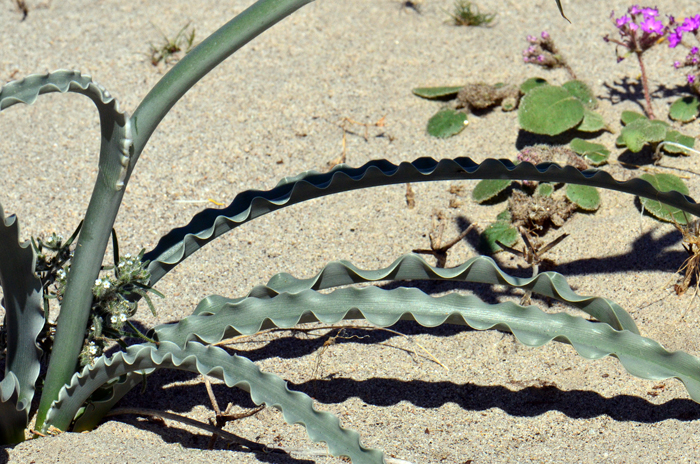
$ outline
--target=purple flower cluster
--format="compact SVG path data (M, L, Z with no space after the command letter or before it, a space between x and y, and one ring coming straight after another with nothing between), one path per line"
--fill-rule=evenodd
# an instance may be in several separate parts
M686 76L689 85L696 93L700 93L700 55L697 46L690 48L690 53L686 56L683 62L678 61L674 62L675 69L684 68L691 68L691 70ZM673 32L669 33L668 38L670 48L674 48L682 43L683 33L690 33L695 35L696 39L700 40L700 14L696 15L697 16L685 18L682 23L674 28ZM671 24L675 24L674 20Z
M692 33L696 34L700 28L700 14L696 15L697 16L685 18L682 24L676 27L668 36L669 46L674 49L675 47L682 42L682 37L684 32ZM676 23L675 22L672 17L672 23Z
M573 73L556 47L553 40L547 31L542 31L539 38L531 35L526 36L530 45L522 53L524 62L533 64L548 68L558 68L562 67ZM572 73L572 78L575 78Z
M553 42L548 32L543 31L540 38L530 35L528 35L526 39L530 44L530 46L522 52L524 62L537 64L549 67L555 67L544 63L553 63L557 61L553 57L556 53Z
M622 61L630 53L642 53L656 44L668 33L669 27L662 22L659 18L659 12L656 8L642 7L634 5L628 9L627 14L623 15L619 18L615 18L614 10L611 14L611 18L619 32L621 40L612 39L607 36L603 37L605 41L614 43L627 49L628 53L622 56L618 55L618 61Z

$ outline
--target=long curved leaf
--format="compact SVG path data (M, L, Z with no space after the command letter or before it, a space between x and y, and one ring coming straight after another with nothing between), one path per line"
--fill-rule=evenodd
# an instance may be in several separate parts
M608 172L593 169L580 171L571 166L561 167L552 163L545 163L535 166L526 162L516 165L507 160L488 159L479 164L468 158L444 159L438 162L431 158L420 158L410 163L404 162L397 166L385 160L372 161L356 169L341 165L324 174L312 171L284 179L275 187L269 191L249 190L238 194L230 205L223 209L206 209L194 216L188 225L171 231L160 239L156 247L142 257L150 262L148 269L151 275L151 286L178 264L200 248L224 233L244 223L273 211L311 199L357 189L411 182L469 179L507 179L579 184L615 190L660 201L700 217L700 207L694 200L677 192L660 192L647 182L637 177L623 182L615 180Z
M700 402L700 359L683 352L669 352L658 343L627 330L617 331L605 323L593 322L564 313L548 314L533 306L523 307L511 302L490 305L473 296L466 296L453 293L440 297L432 297L415 288L401 288L386 290L375 287L360 288L343 288L328 294L307 290L293 294L285 293L270 299L249 298L243 302L223 308L214 317L223 332L223 323L235 327L226 334L236 333L249 334L270 327L288 328L300 323L319 321L330 324L345 319L363 318L378 326L390 326L401 320L414 320L423 326L432 327L447 323L465 325L478 330L496 329L510 331L525 345L539 347L553 340L572 345L581 356L590 359L597 359L610 355L617 357L628 372L643 379L662 380L673 377L682 381L694 401Z
M35 342L44 325L43 303L41 282L34 272L36 256L33 247L28 243L21 245L19 241L19 226L15 215L6 218L1 204L0 207L0 285L2 285L7 335L7 358L4 378L0 385L0 418L0 443L12 443L24 440L24 428L28 421L28 413L35 390L35 383L39 375L41 350Z
M298 279L287 273L281 273L272 277L266 286L256 286L247 296L257 298L273 298L281 293L298 293L307 289L320 290L352 284L385 280L438 280L463 281L503 285L528 290L553 299L564 302L585 312L598 320L609 324L616 329L626 329L638 334L639 332L631 316L620 306L608 299L597 297L588 297L579 295L572 290L563 275L553 272L541 273L531 278L513 277L502 271L491 258L482 256L473 258L455 268L436 268L427 263L422 257L410 254L401 257L387 267L379 270L363 270L346 261L333 262L324 267L316 276L306 279ZM203 299L194 311L194 316L216 313L221 308L227 305L241 302L246 298L230 299L215 295ZM188 340L168 337L168 339L182 344ZM158 333L169 324L154 329Z
M100 116L101 144L98 167L99 171L84 220L84 224L77 242L75 255L72 264L73 271L69 277L62 305L62 314L59 320L52 350L53 355L49 364L37 417L37 427L41 428L44 422L46 411L62 386L68 381L77 361L82 344L81 333L88 320L92 295L91 286L99 271L106 246L129 176L135 162L131 119L119 109L119 105L104 87L94 82L90 76L74 71L60 70L46 75L32 75L22 80L9 83L0 89L0 110L20 103L33 104L42 93L57 92L73 92L85 95L95 103Z
M118 101L101 85L94 81L90 75L82 74L78 71L58 70L50 73L29 75L23 79L11 82L0 88L0 111L19 103L32 104L37 100L38 96L46 93L57 92L64 93L69 92L78 93L86 96L92 100L96 106L100 115L103 143L100 159L100 170L106 181L117 189L123 188L132 152L132 144L131 125L128 116L120 109ZM107 142L113 140L114 147L109 156L104 156Z
M253 402L270 406L281 410L287 423L304 425L310 438L315 442L322 441L326 442L332 455L349 457L356 463L383 463L383 455L381 451L364 448L356 432L342 428L336 415L314 409L312 399L303 393L289 390L284 380L273 374L261 372L257 366L246 358L236 355L230 355L221 348L193 343L180 347L170 342L161 342L158 347L150 345L138 345L127 348L126 352L120 352L109 358L101 357L93 365L74 375L69 385L63 388L47 415L47 423L66 431L77 412L93 392L108 381L129 373L155 368L169 368L189 371L221 379L230 387L238 387L250 393Z

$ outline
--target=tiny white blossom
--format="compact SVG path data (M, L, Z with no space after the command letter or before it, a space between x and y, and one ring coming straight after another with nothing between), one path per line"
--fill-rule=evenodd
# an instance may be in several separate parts
M88 349L90 354L95 355L97 354L98 350L97 346L93 343L95 342L91 342Z
M127 318L125 314L121 313L119 316L119 321L122 323L126 322Z
M111 315L110 321L112 325L113 323L113 325L117 323L117 317L113 315L112 317Z
M95 286L97 286L101 285L102 282L101 279L96 279L95 284Z
M110 282L108 280L104 280L102 284L103 288L105 289L109 289L111 286Z

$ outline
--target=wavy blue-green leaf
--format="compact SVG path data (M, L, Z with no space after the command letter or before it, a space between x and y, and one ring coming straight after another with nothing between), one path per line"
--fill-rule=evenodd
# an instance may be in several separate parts
M136 386L143 381L144 377L151 374L155 369L150 369L140 372L130 372L111 383L103 386L99 388L105 390L106 395L98 401L90 401L83 407L78 410L78 415L73 424L72 431L77 433L81 432L90 431L97 427L104 417L116 404L125 395Z
M206 209L194 216L188 225L173 230L161 238L156 247L145 254L143 259L151 262L148 267L152 285L190 255L219 236L251 220L273 211L319 197L357 189L410 182L468 179L507 179L579 184L609 189L658 200L694 215L700 215L700 207L692 199L677 192L658 192L650 183L637 178L622 182L616 180L605 171L593 170L580 171L572 166L561 167L551 163L545 163L535 166L526 162L515 165L511 161L490 159L478 164L469 158L444 159L438 162L431 158L420 158L410 163L404 162L397 166L385 160L372 161L359 168L352 168L344 165L336 167L328 173L306 172L297 176L284 178L277 186L268 191L250 190L238 194L230 205L222 209Z
M433 297L416 288L401 288L386 290L375 287L359 288L342 288L328 294L307 290L292 294L287 292L268 299L249 298L233 305L226 305L213 316L198 316L184 319L194 332L199 333L197 326L205 327L207 319L218 325L219 331L228 334L252 334L269 327L290 328L298 324L317 321L332 324L344 319L366 318L370 323L383 327L390 326L401 320L414 320L425 327L434 327L445 323L465 325L478 330L498 329L511 332L525 345L539 347L552 340L571 344L580 355L589 359L598 359L611 355L618 358L625 369L633 375L644 379L657 380L676 378L682 381L694 401L700 402L700 359L682 352L669 352L658 343L627 330L617 331L605 323L593 322L564 313L547 314L535 306L524 307L511 302L490 305L473 296L467 296L454 293L439 297ZM221 333L211 339L217 339L225 334ZM231 327L224 331L224 325Z
M72 420L92 393L109 381L126 374L156 368L164 368L184 370L221 379L230 387L237 387L249 392L254 403L263 404L281 410L286 423L305 425L309 437L316 442L326 442L332 455L349 457L356 463L383 463L383 455L381 451L364 448L356 432L342 428L338 418L333 414L316 410L313 406L313 400L303 393L289 390L284 380L273 374L263 372L252 362L244 357L229 354L221 348L193 343L181 347L169 342L161 342L157 347L150 345L135 345L108 358L103 356L97 359L94 365L87 367L72 377L70 384L63 388L47 415L47 423L61 430L67 430Z
M403 256L387 267L379 270L363 270L346 261L330 262L316 276L306 279L298 279L287 273L281 273L272 277L266 286L256 286L246 297L260 299L274 298L282 293L298 293L309 289L320 290L359 283L387 280L438 280L461 281L503 285L530 291L568 304L617 329L626 329L635 333L639 332L631 316L617 304L605 298L581 296L572 290L563 275L553 272L546 272L530 278L513 277L501 270L491 258L480 256L469 260L458 267L446 269L431 266L421 257L413 254ZM168 333L166 339L182 344L193 338L193 332L186 330L188 317L176 324L168 324L159 326L154 329L158 335ZM214 295L202 300L191 317L214 313L227 304L238 304L246 298L230 299ZM199 334L199 338L209 343L219 341L218 335L207 335Z
M3 291L2 303L5 309L5 319L7 335L7 348L5 376L0 386L0 443L5 444L18 442L24 440L24 430L28 421L28 413L35 391L35 383L39 375L41 350L35 342L44 325L43 299L41 282L34 272L36 257L33 247L29 243L19 244L20 231L16 216L12 215L6 218L1 204L0 206L0 285Z
M133 150L132 143L131 123L127 115L121 111L118 103L104 87L92 80L90 75L82 74L78 71L59 70L50 73L30 75L23 79L11 82L0 88L0 111L19 103L33 104L39 96L46 93L57 92L63 93L70 92L81 94L86 96L92 100L96 106L100 115L103 144L99 164L101 174L108 184L118 190L123 188ZM115 140L109 150L105 150L105 142Z

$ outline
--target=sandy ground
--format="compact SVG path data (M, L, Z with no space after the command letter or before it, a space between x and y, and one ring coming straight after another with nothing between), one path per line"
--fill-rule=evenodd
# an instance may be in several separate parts
M590 84L600 99L600 111L617 131L621 110L640 110L641 94L637 68L631 60L616 64L614 47L602 41L604 33L614 33L609 10L624 11L627 2L562 2L573 25L561 19L552 0L479 2L485 10L500 12L491 28L457 28L447 23L450 0L424 0L419 13L393 0L317 0L264 34L208 75L177 104L153 136L130 182L116 226L123 252L152 247L163 233L183 224L210 199L226 203L243 189L272 187L281 177L323 167L342 153L342 118L370 124L384 118L384 127L375 127L347 126L347 163L357 166L377 157L396 162L423 157L514 158L518 150L537 140L518 132L517 115L497 110L473 117L461 135L444 141L428 137L425 122L442 104L413 97L412 87L499 81L517 83L538 74L561 84L567 76L560 70L549 72L521 63L525 35L548 30L581 78ZM383 449L387 455L417 463L564 462L696 462L700 457L696 423L700 410L678 381L652 382L630 377L613 357L589 363L567 345L553 344L530 350L501 332L477 332L447 325L433 330L404 322L393 328L411 336L410 340L387 332L360 328L323 350L333 331L320 338L274 334L240 347L252 360L316 399L318 408L339 414L344 425L359 431L365 445ZM467 221L485 227L504 206L480 206L448 192L449 183L414 185L416 207L407 209L404 186L373 189L313 201L267 215L218 239L166 276L156 287L168 297L158 303L158 319L144 311L137 316L146 326L187 316L201 298L213 293L237 297L281 271L309 277L331 260L347 259L364 268L383 267L414 248L427 248L432 214L442 210L449 220L445 238L454 237ZM24 22L10 0L0 3L0 81L66 67L90 73L131 112L164 72L150 63L148 48L191 22L199 41L243 9L250 1L173 0L169 2L118 0L28 2L29 14ZM676 297L665 285L685 258L678 231L641 214L634 197L603 191L603 207L594 215L577 214L560 229L572 235L549 254L578 293L610 297L632 313L643 334L671 349L699 354L697 303L680 319L692 296ZM18 215L25 237L72 232L83 214L94 179L99 142L97 113L83 96L49 94L32 107L16 106L0 114L0 200L6 212ZM271 462L280 463L342 462L336 458L308 455L325 447L311 443L301 426L287 426L273 409L228 425L227 430L263 444L303 450L307 455L258 455L226 449L224 441L208 452L209 435L168 421L167 425L128 417L113 418L91 433L63 435L0 449L0 462L33 463ZM145 393L133 392L121 404L172 411L203 421L213 414L201 377L180 373L153 374ZM653 89L679 87L685 78L670 65L684 53L657 48L646 55ZM471 233L449 253L448 267L476 255L477 234ZM657 1L660 11L681 17L698 13L695 0ZM518 294L476 285L459 287L492 302L519 298ZM252 405L243 393L214 385L220 405L235 403L237 412ZM697 157L666 157L661 164L698 171ZM502 254L496 257L514 275L528 275L523 262ZM656 112L665 116L670 99L657 91ZM622 180L640 173L613 166L608 169ZM650 163L648 152L624 157L627 162ZM698 177L689 175L690 196L700 197ZM423 355L415 342L432 352L450 371ZM598 139L612 147L615 135L606 133ZM463 203L458 209L447 206L453 198ZM697 136L698 122L684 129ZM433 292L449 290L447 286L428 287Z

